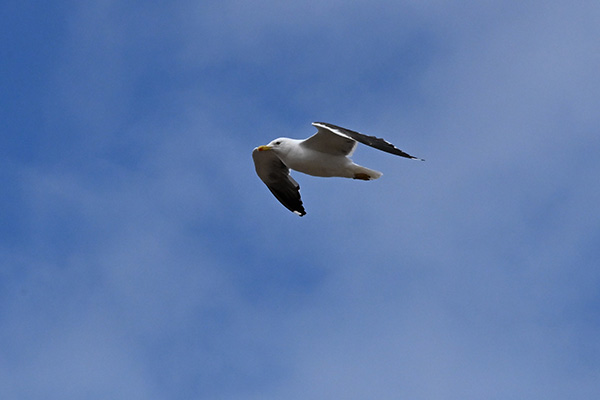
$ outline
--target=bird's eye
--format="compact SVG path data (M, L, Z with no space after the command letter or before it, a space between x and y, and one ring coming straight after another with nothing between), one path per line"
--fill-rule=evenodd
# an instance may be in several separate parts
M282 144L281 143L281 141L277 141L273 144L278 145Z

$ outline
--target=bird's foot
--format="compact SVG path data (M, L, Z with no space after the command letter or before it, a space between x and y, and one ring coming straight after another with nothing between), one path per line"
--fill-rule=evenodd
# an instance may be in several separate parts
M367 180L371 180L371 176L365 173L355 173L353 179Z

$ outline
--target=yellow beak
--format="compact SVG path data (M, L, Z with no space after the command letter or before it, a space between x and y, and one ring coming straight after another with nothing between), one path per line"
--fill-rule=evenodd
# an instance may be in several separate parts
M266 145L262 145L262 146L257 147L258 151L263 151L270 150L273 148L270 146Z

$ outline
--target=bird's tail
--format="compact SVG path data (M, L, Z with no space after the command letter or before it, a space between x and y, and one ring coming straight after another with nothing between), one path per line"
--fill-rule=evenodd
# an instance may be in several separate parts
M378 171L369 169L365 167L358 165L354 164L353 172L354 174L353 178L355 179L366 180L372 180L377 179L382 176L382 173Z

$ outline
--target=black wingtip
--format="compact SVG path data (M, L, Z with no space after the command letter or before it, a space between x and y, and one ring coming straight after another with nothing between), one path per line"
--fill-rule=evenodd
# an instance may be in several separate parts
M301 210L291 210L292 212L300 217L304 216L305 214L306 216L306 213L304 209L304 208L299 209Z

